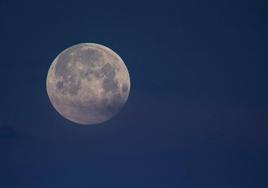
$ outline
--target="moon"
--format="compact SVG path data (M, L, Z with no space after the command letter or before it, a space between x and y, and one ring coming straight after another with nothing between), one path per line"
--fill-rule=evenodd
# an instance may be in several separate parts
M57 112L70 121L80 124L98 124L109 120L117 114L122 109L128 98L130 90L130 79L128 70L122 59L113 51L109 48L99 44L91 43L82 43L70 47L66 49L58 55L52 63L48 71L46 85L48 96L53 106Z

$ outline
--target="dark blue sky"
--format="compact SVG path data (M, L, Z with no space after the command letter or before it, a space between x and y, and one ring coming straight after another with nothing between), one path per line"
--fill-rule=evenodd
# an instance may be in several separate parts
M268 187L267 175L268 171L268 104L267 73L268 27L267 23L268 4L265 0L249 1L199 1L195 0L181 1L99 1L18 1L0 0L0 46L1 58L0 79L1 85L0 102L0 188L152 188L264 188ZM82 42L94 42L108 46L118 53L126 63L131 76L132 86L129 99L124 109L112 120L97 126L79 126L62 118L52 107L46 93L46 74L51 63L57 54L67 47Z

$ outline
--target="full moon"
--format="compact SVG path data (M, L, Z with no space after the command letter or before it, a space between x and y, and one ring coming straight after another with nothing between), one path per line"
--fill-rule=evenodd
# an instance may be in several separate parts
M110 49L102 45L93 43L82 43L70 47L59 54L52 63L49 69L46 83L48 96L53 106L62 116L71 121L80 124L98 124L106 121L112 118L121 110L128 98L130 90L130 77L126 66L120 56Z

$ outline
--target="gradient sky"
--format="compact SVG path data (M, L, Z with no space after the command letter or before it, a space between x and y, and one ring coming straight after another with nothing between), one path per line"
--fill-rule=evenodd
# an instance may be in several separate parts
M249 1L245 0L205 1L190 0L184 1L90 1L39 1L34 0L18 1L0 0L0 47L1 57L0 80L1 84L0 105L0 188L242 188L268 188L268 117L267 60L268 40L267 33L268 3L264 0ZM51 106L46 91L46 75L52 60L64 49L80 42L93 42L108 46L120 55L129 69L132 87L129 99L124 109L112 120L96 126L80 126L62 118Z

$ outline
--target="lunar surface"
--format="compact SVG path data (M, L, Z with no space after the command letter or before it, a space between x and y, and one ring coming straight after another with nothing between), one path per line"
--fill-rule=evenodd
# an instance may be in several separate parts
M122 59L113 51L105 46L93 43L82 43L68 48L58 55L51 65L47 77L47 92L50 100L54 108L64 117L69 120L79 124L96 124L104 122L110 119L114 116L121 110L128 98L130 90L130 80L128 71Z

